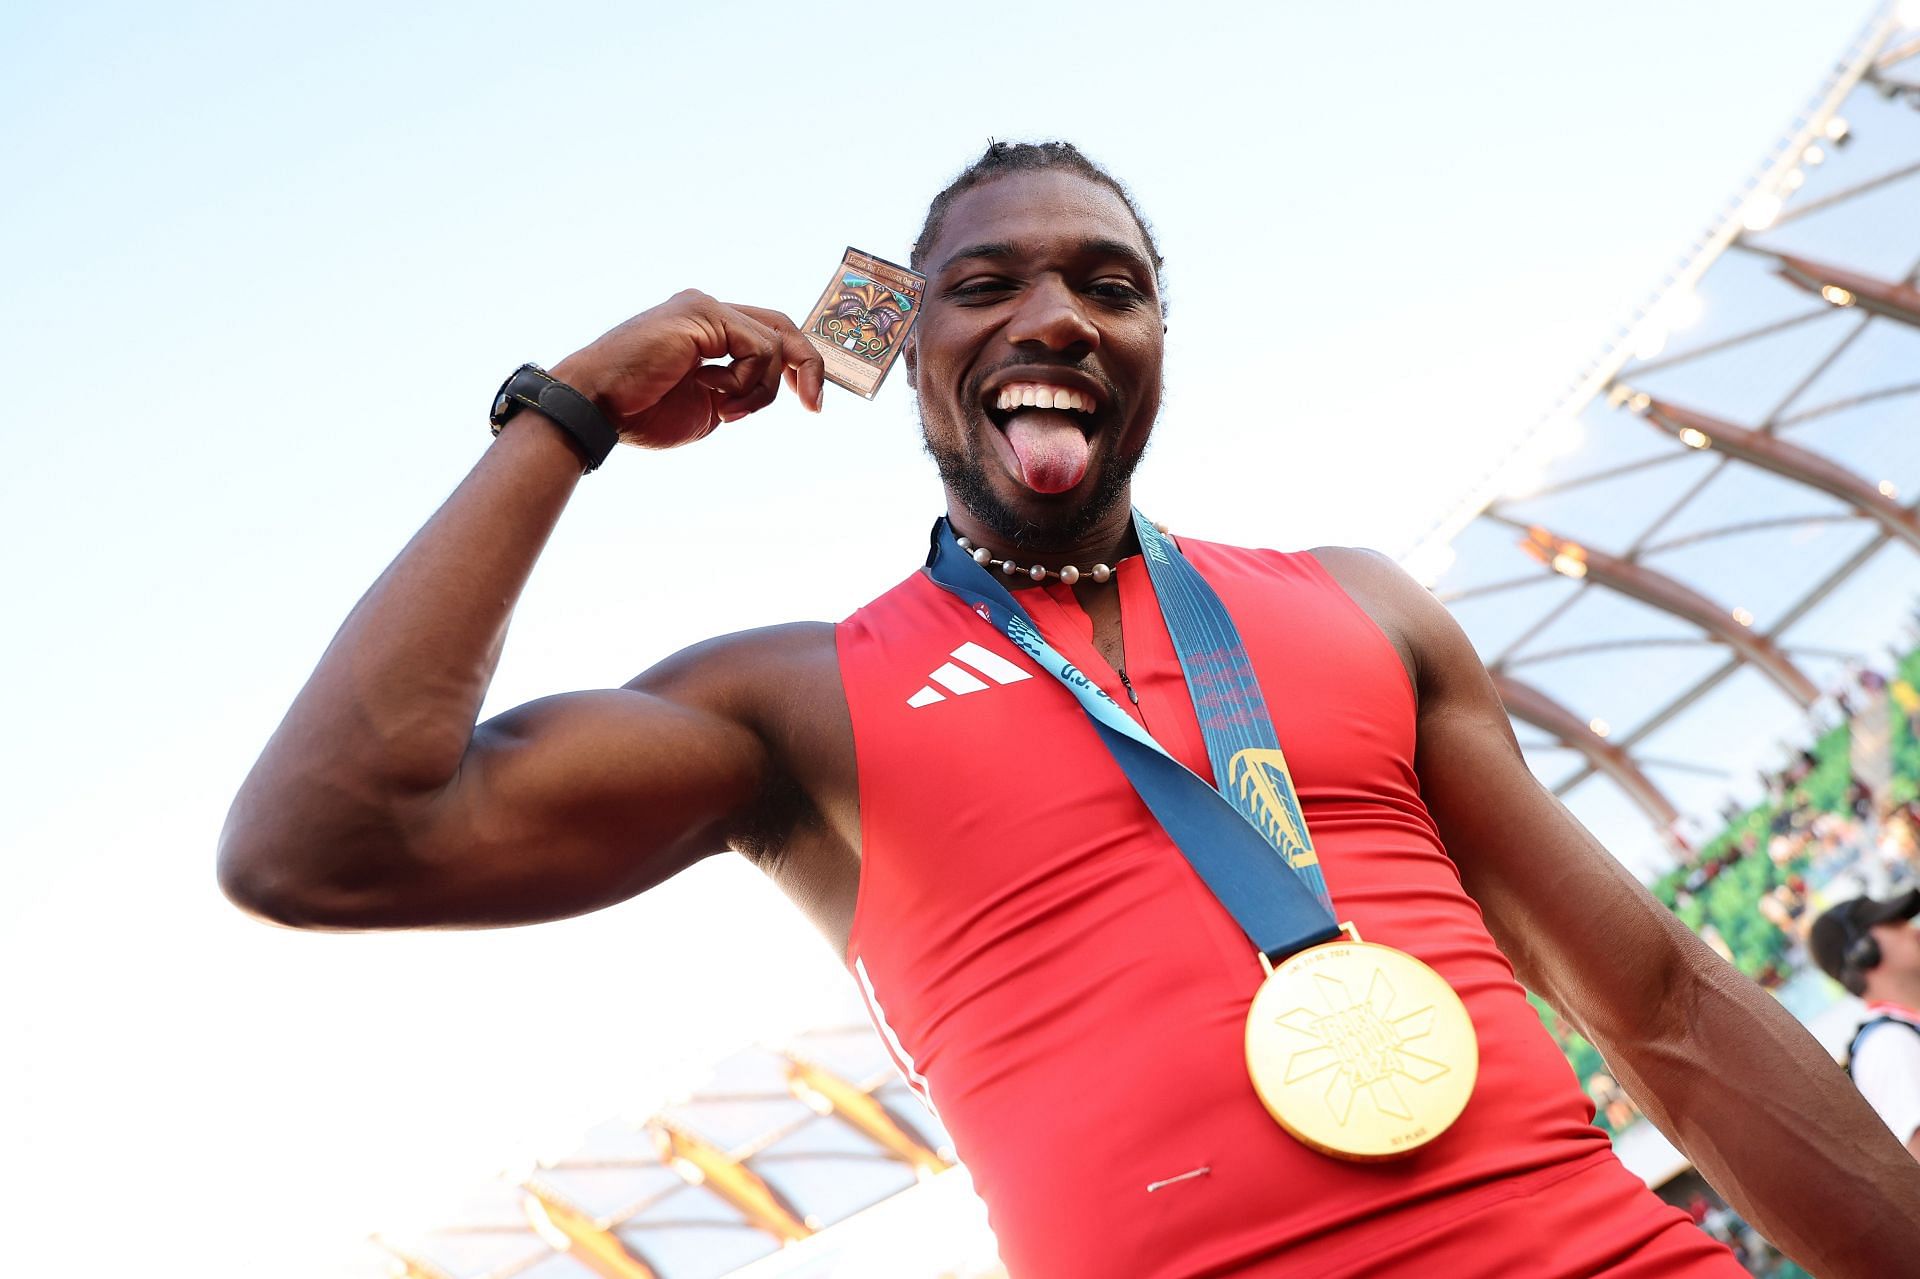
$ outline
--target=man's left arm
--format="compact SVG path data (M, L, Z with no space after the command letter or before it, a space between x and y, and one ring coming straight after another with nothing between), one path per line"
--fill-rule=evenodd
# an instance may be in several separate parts
M1521 981L1548 1001L1600 1049L1610 1068L1645 1112L1748 1220L1802 1264L1828 1279L1895 1274L1911 1265L1920 1234L1920 1169L1805 1029L1771 997L1704 945L1584 829L1529 772L1491 680L1464 633L1434 598L1383 557L1348 551L1328 563L1410 657L1419 704L1416 766L1425 800L1464 882Z

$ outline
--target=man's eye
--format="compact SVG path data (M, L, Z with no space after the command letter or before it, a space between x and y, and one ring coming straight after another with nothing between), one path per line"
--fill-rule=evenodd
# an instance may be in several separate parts
M1095 296L1108 300L1129 302L1141 300L1144 296L1131 282L1109 280L1095 282L1087 290Z
M1011 283L1003 279L988 278L965 281L949 290L949 296L959 298L987 296L1005 292L1012 287Z

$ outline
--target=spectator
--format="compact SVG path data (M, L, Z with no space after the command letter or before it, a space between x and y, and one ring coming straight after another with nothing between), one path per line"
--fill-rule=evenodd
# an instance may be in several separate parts
M1920 912L1920 889L1913 889L1886 901L1862 896L1829 909L1814 922L1808 943L1820 967L1849 991L1866 1001L1868 1016L1852 1036L1845 1062L1846 1070L1868 1102L1916 1157L1920 1157L1920 931L1911 922Z

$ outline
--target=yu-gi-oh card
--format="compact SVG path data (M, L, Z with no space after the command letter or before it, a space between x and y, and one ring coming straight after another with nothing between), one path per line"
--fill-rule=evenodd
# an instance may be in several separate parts
M849 247L835 276L821 296L803 330L822 355L828 380L871 400L901 350L921 311L926 278L910 270Z

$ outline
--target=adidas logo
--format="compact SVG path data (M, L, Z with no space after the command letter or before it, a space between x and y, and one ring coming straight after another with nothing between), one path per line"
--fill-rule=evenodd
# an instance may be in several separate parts
M929 683L907 699L908 706L915 709L946 700L947 693L962 696L987 689L989 685L980 676L997 685L1005 685L1029 679L1032 675L1005 658L973 642L968 642L951 651L952 660L932 672ZM934 683L947 690L944 694Z

